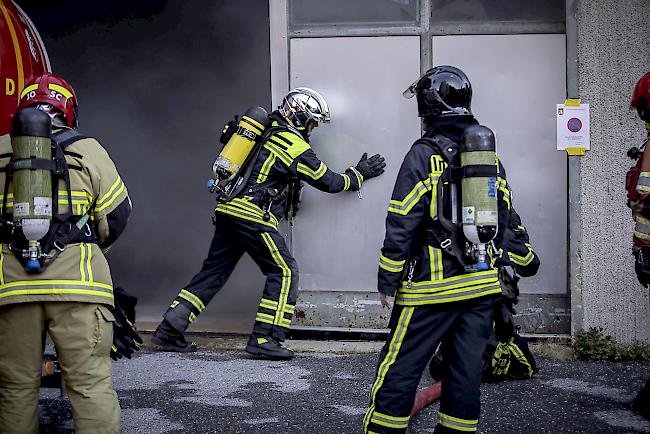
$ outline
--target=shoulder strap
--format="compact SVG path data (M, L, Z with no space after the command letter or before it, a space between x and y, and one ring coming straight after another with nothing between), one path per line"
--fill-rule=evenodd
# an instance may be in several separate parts
M246 159L243 165L244 171L242 175L237 176L233 182L235 183L230 193L222 199L223 202L227 202L238 196L245 188L252 173L254 163L257 159L265 143L275 134L284 131L292 131L285 126L271 126L266 129L255 145L253 150Z
M431 137L423 137L415 141L413 145L420 144L424 144L433 148L440 154L448 165L451 166L455 164L460 151L458 144L441 134L437 134Z

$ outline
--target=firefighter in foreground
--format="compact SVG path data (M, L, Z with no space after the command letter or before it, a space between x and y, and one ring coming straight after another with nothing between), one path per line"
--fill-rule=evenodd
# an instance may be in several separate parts
M384 158L378 155L368 158L365 153L357 165L349 168L342 174L331 171L317 156L309 144L310 135L315 126L331 121L328 105L320 94L310 88L296 88L287 94L278 110L269 115L260 107L249 109L240 121L233 121L226 125L221 141L225 146L213 167L218 183L214 185L219 202L215 210L215 230L208 254L201 269L179 293L171 304L154 334L152 341L166 351L190 352L197 348L184 339L184 332L226 282L244 252L250 255L266 276L266 283L256 316L253 332L246 347L248 353L273 359L291 359L294 353L281 345L289 330L295 306L298 287L298 267L277 227L280 217L290 218L294 215L301 180L324 192L337 193L350 190L359 192L363 182L384 172Z
M103 251L112 245L125 228L131 207L126 188L106 150L94 139L77 133L77 98L71 86L59 77L48 73L27 84L22 92L18 111L14 117L11 137L0 136L0 190L1 196L0 309L0 432L38 432L38 404L42 361L46 332L54 343L73 412L76 433L118 433L120 429L120 407L111 382L111 350L121 351L120 355L130 355L138 338L129 325L128 336L117 336L117 346L112 346L115 316L122 317L114 308L113 288L109 267Z
M513 319L519 294L518 284L520 277L530 277L536 274L540 265L540 260L532 248L528 233L515 209L510 208L508 225L500 246L489 246L488 251L493 266L499 270L499 279L502 290L502 298L495 303L493 332L483 353L482 382L494 382L529 379L538 369L535 358L529 350L527 341L519 335ZM429 365L429 372L435 384L417 393L411 416L440 398L442 387L441 380L444 376L445 362L442 355L443 351L439 348Z
M503 168L496 159L494 135L488 128L479 125L471 112L472 87L467 77L460 69L450 66L439 66L429 70L404 92L405 97L416 96L424 133L405 156L396 181L386 220L386 235L380 257L378 284L382 306L391 307L388 297L396 295L390 322L390 336L380 353L376 379L371 390L371 402L364 419L364 433L405 433L421 375L443 337L446 365L436 433L475 432L478 425L483 353L492 331L494 303L501 292L497 270L491 267L486 245L493 240L498 246L503 235L510 206L510 196Z
M628 152L628 156L636 161L635 166L630 169L627 175L626 185L628 204L632 210L633 216L636 223L633 236L633 253L635 257L635 270L639 281L646 289L650 284L650 156L646 154L647 146L650 141L650 71L640 79L635 87L631 102L631 108L636 109L641 120L645 122L645 128L648 133L648 138L642 146L631 148ZM633 407L644 417L650 420L650 378L634 400Z

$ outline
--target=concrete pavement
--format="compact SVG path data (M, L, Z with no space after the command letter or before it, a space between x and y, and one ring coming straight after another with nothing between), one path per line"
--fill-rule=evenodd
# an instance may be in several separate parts
M379 342L288 341L288 346L301 351L293 361L275 362L255 359L238 350L243 347L244 340L234 338L193 354L162 353L145 350L132 360L114 363L114 385L120 398L124 433L354 433L359 432L373 378ZM650 373L650 363L583 362L540 358L541 372L531 380L496 384L483 384L482 389L482 417L479 429L480 433L627 433L650 432L650 423L629 410L629 403ZM41 433L72 432L71 412L67 400L59 398L57 390L43 389L41 403ZM437 408L436 404L421 413L412 423L411 433L428 433L433 431ZM426 373L420 386L425 387L432 382ZM231 347L236 351L228 351L218 347Z

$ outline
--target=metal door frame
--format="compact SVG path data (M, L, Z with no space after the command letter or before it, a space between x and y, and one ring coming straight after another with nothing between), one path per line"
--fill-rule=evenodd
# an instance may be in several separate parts
M549 22L497 22L454 24L431 24L432 0L418 0L418 21L413 24L388 25L384 24L338 25L319 25L312 28L291 29L289 20L290 16L290 0L269 0L272 104L275 108L289 89L290 79L290 39L297 38L359 37L388 36L420 36L420 70L424 72L433 66L432 51L432 41L434 36L456 35L505 34L546 34L561 33L566 34L566 87L567 98L578 98L576 0L565 0L565 23ZM570 327L571 333L582 328L581 266L580 257L581 229L580 222L581 203L580 196L580 157L569 156L567 162L567 187L568 191L567 216L567 293L560 298L567 299L566 307L570 307L571 316ZM287 242L291 249L291 230L287 228ZM561 306L552 301L546 305L563 310Z

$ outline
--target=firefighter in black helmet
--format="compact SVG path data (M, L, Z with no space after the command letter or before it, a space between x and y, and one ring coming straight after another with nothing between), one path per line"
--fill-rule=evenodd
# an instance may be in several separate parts
M330 117L329 108L324 98L312 89L301 87L292 90L287 94L278 110L272 113L266 129L274 132L264 143L254 162L248 180L242 182L241 193L224 203L219 203L216 208L215 231L209 251L201 269L174 299L154 334L152 341L166 351L190 352L197 348L183 338L185 330L224 285L244 252L250 255L266 276L266 283L256 316L252 334L246 348L249 353L274 359L291 359L294 352L282 346L291 325L298 288L298 267L282 236L277 230L278 220L294 213L289 210L303 181L324 192L337 193L350 190L359 191L363 182L384 172L384 157L377 155L368 158L365 153L357 165L340 174L332 171L317 156L309 144L310 133L320 123L329 123Z
M475 267L470 245L458 223L462 210L456 209L453 197L461 197L456 185L460 167L459 148L470 132L482 128L484 138L494 140L486 127L479 127L471 111L472 88L466 74L453 66L438 66L426 72L403 93L406 98L416 96L424 133L405 156L396 181L386 219L386 234L380 257L378 276L378 288L382 305L390 308L389 297L395 296L394 306L389 324L391 331L388 339L380 354L376 378L371 390L371 402L364 419L364 432L385 433L405 432L408 426L409 415L422 373L441 340L445 337L445 357L449 362L445 375L436 433L476 432L480 412L479 391L482 373L482 355L492 329L493 305L501 291L497 273L489 264ZM495 243L502 237L510 206L510 195L503 168L495 157L492 165L475 166L474 173L490 186L489 191L497 205L498 224Z

